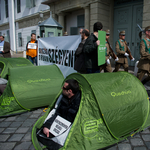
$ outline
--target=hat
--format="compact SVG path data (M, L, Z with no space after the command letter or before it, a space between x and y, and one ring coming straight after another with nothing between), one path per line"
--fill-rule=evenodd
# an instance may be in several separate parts
M66 32L64 32L64 36L68 36L68 33Z
M106 31L105 29L106 35L110 35L110 30L108 28Z
M125 31L123 30L124 31L120 31L119 35L125 35Z
M145 31L150 31L150 26L149 26L145 28Z

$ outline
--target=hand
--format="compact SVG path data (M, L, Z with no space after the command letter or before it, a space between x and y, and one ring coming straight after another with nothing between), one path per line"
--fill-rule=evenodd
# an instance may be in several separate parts
M132 59L130 60L133 61L136 59L134 58Z
M110 55L109 59L113 58L111 57Z
M49 129L45 127L43 128L43 132L48 138L49 136Z
M1 52L4 53L4 51Z
M115 60L115 62L119 60L118 56Z
M126 56L126 57L130 55L127 53L125 53L124 56Z
M101 45L100 44L100 41L98 39L96 42L97 46Z
M110 60L108 59L107 58L106 62L109 66L110 63Z

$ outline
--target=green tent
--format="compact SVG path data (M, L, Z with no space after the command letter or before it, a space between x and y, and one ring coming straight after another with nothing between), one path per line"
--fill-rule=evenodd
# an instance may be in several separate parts
M60 150L94 150L104 148L119 142L127 138L128 137L132 137L134 134L143 130L150 125L149 105L149 101L147 93L144 87L138 79L134 76L128 73L124 72L118 72L116 73L105 73L89 74L83 75L76 73L70 75L64 80L71 79L75 79L79 82L81 89L81 93L82 93L80 106L74 122L68 135L64 145ZM32 139L34 146L36 150L40 150L42 149L36 135L36 131L41 128L45 119L54 106L55 103L59 95L58 94L53 104L50 104L49 108L45 114L37 121L33 128L32 133Z
M57 66L55 65L50 65L46 66L31 66L25 67L13 68L9 69L9 79L6 88L0 98L0 117L9 116L7 115L12 115L26 111L29 111L36 108L40 107L47 106L54 101L56 94L60 91L62 82L63 82L64 78L61 72Z
M28 66L33 66L33 64L27 59L19 57L21 58L8 58L0 57L0 64L1 72L0 77L3 78L7 78L8 73L8 69L11 68L21 67Z

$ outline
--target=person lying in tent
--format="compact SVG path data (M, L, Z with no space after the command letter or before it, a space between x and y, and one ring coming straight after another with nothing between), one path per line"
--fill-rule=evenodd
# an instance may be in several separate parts
M61 100L60 101L56 110L54 114L44 123L42 129L43 127L43 132L47 138L52 138L56 136L57 135L52 134L50 129L53 123L57 118L58 116L62 117L66 121L70 122L70 124L72 124L75 118L79 108L81 97L81 91L79 89L79 85L77 81L73 79L70 79L66 80L62 88L62 96L61 94L57 101ZM45 144L45 142L43 143L40 139L41 143ZM62 123L63 125L63 120ZM60 127L61 129L61 124Z

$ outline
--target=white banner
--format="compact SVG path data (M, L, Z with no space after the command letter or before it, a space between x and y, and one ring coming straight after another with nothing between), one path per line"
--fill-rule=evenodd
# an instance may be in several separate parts
M72 68L74 68L75 54L75 50L76 50L78 46L81 41L81 37L80 35L77 35L73 36L66 36L56 37L40 38L38 41L38 65L46 65L57 64L57 65L60 69L65 77L74 72L77 72Z

